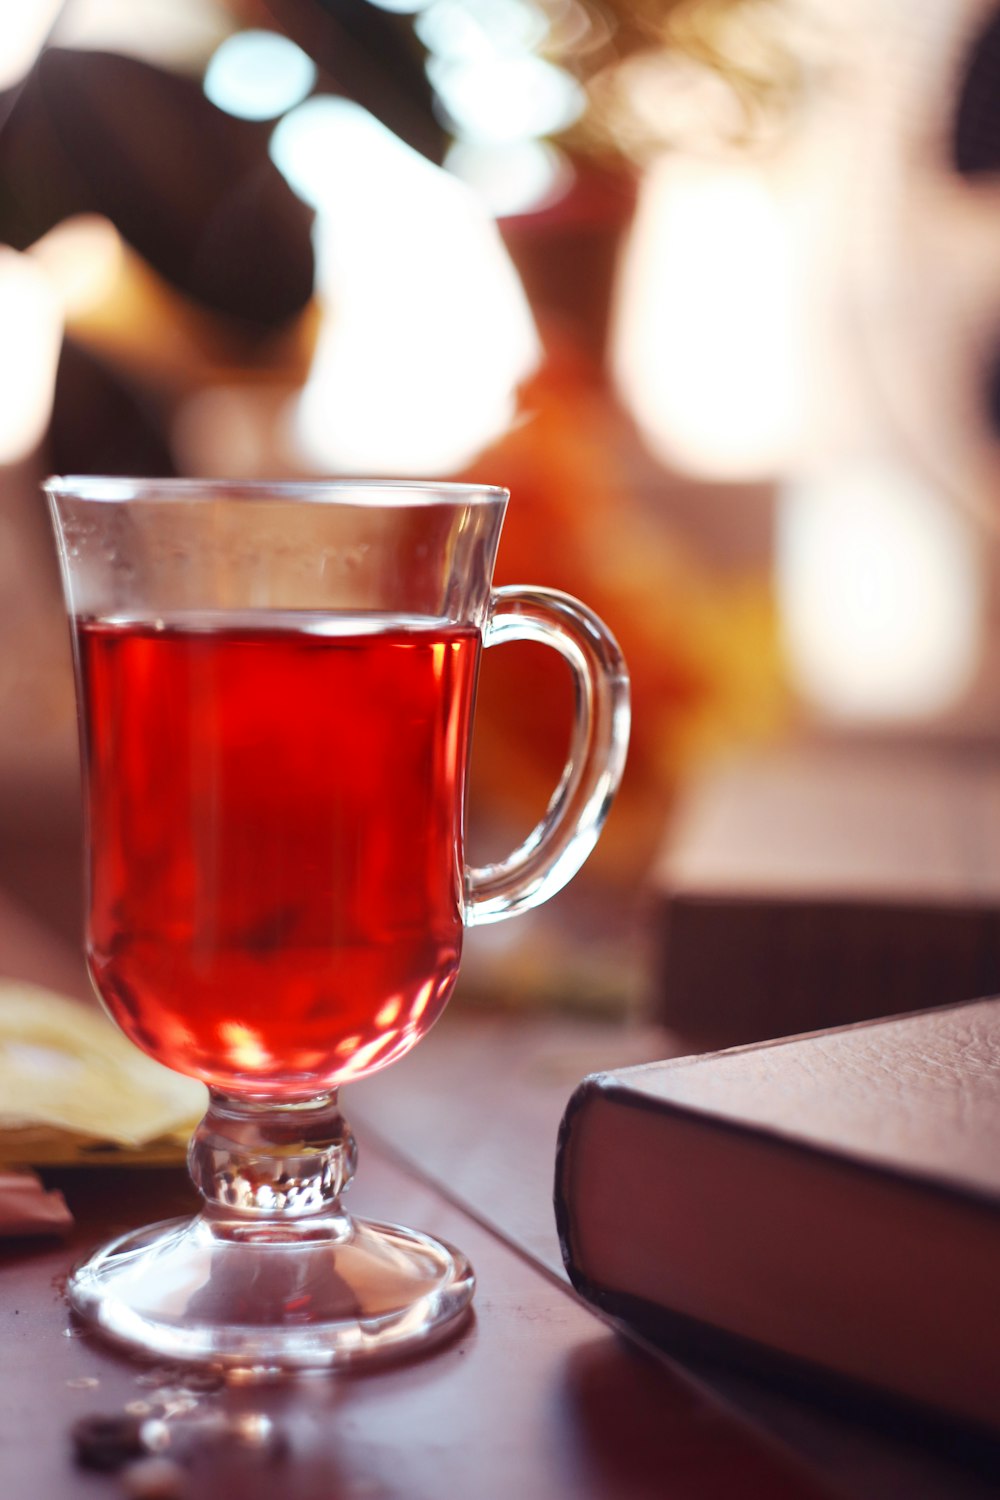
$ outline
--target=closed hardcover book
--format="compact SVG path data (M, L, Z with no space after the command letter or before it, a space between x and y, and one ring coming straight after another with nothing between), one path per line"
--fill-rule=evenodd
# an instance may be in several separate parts
M563 1256L573 1285L591 1302L660 1338L758 1360L762 1366L824 1373L1000 1431L1000 999L990 999L588 1077L570 1100L561 1128L556 1173L556 1209Z
M1000 776L994 756L870 745L800 744L715 768L688 793L652 879L658 1020L699 1046L726 1047L975 998L1000 991Z

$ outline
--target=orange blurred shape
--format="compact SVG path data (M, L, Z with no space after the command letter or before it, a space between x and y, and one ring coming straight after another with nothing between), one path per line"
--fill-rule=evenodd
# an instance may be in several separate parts
M512 496L499 555L497 583L543 584L576 594L600 614L616 634L628 663L633 689L632 741L622 791L594 857L593 873L628 884L640 880L652 858L682 780L708 758L742 741L772 734L783 721L786 699L770 585L763 573L717 576L672 529L665 507L631 476L649 471L629 424L615 406L595 363L571 345L549 339L546 365L522 391L522 422L476 462L469 477L509 486ZM472 807L489 806L499 820L521 827L540 815L557 779L566 749L571 709L568 673L553 653L530 645L501 647L486 656L477 708Z
M175 289L123 241L114 273L100 289L100 295L68 313L67 328L84 347L149 387L174 395L193 389L280 379L293 391L305 377L312 357L318 320L315 302L287 326L262 339L259 335L250 336ZM51 241L71 228L68 222L44 237Z

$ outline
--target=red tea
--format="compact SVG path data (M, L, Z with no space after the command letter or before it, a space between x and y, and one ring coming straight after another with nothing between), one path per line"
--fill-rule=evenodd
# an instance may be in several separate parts
M383 617L342 618L304 613L170 622L80 621L79 644L85 714L85 782L91 853L88 952L94 980L116 1022L131 1039L166 1065L235 1092L301 1096L374 1070L407 1052L440 1013L455 982L462 944L463 803L479 636L473 629Z

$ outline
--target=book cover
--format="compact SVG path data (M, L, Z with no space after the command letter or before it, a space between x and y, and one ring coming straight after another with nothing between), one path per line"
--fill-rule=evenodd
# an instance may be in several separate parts
M1000 1418L1000 999L990 999L592 1076L574 1092L561 1126L556 1173L556 1213L564 1261L574 1286L593 1303L662 1337L704 1333L709 1347L730 1346L741 1354L793 1362L997 1430Z
M689 1050L724 1047L972 999L1000 991L1000 779L995 756L850 743L790 745L710 770L687 794L652 877L651 932L656 969L654 988L659 1020L692 1040Z

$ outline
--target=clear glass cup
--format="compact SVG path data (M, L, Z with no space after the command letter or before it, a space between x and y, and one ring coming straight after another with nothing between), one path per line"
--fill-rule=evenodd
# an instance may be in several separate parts
M204 1201L201 1214L122 1236L75 1269L68 1288L73 1308L117 1342L166 1358L281 1369L339 1366L414 1350L455 1329L473 1297L474 1275L462 1252L413 1230L351 1218L340 1201L354 1171L356 1147L338 1104L338 1088L391 1063L418 1042L444 1008L458 973L464 926L495 921L542 903L573 876L595 843L622 773L630 724L627 675L613 636L587 608L562 593L536 588L491 588L494 559L508 496L503 489L437 483L153 481L87 477L48 481L74 645L81 728L88 876L87 959L96 990L119 1028L159 1062L208 1083L211 1103L189 1146L189 1171ZM481 649L518 638L545 642L566 658L575 682L575 717L567 766L542 821L508 860L481 870L465 867L463 845L467 758Z

